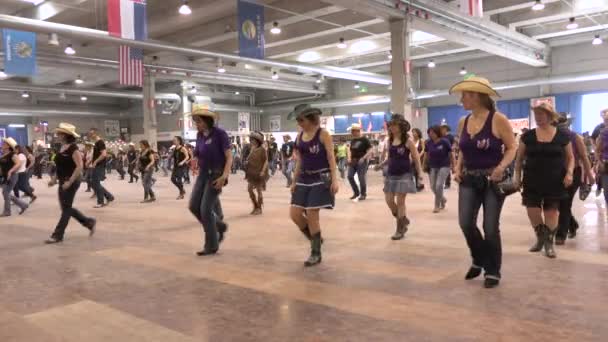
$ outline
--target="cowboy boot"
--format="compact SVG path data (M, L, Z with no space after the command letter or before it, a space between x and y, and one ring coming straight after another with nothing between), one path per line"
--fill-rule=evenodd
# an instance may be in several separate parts
M307 261L303 264L307 267L313 266L317 264L321 263L322 259L321 252L321 234L320 232L312 236L311 243L311 254Z
M556 232L556 230L551 231L545 224L544 229L545 227L544 242L545 255L549 258L556 258L556 254L554 248L554 240Z
M542 224L535 226L534 229L537 240L535 244L528 250L531 252L539 252L543 249L544 243L544 227L546 227Z
M308 225L303 229L300 229L301 233L310 241L312 238L312 237L309 230Z
M252 202L253 206L253 209L250 215L256 215L256 212L258 208L258 203L256 198L255 195L254 195L250 193L250 198Z
M395 234L390 238L393 240L399 240L403 238L405 233L407 229L405 225L405 217L401 217L403 218L397 218L396 221L396 230Z

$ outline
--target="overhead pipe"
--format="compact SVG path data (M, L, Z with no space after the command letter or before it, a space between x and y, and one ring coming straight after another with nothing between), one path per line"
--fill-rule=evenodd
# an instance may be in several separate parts
M608 70L600 70L602 71L574 74L570 74L512 81L494 83L493 86L495 90L505 90L536 86L556 84L573 83L603 80L608 79ZM310 103L313 106L320 108L338 108L343 107L390 103L390 96L380 95L367 95L354 98L338 100L314 102ZM414 100L419 100L435 98L445 96L449 96L449 89L439 89L437 90L427 90L417 91ZM284 104L273 106L267 106L261 107L265 112L269 112L282 110L286 110L293 107L297 102L289 104Z
M257 104L259 106L268 106L281 104L286 103L292 103L296 102L300 103L313 100L318 100L323 95L318 94L317 95L300 97L287 98L279 100L264 101Z
M305 64L299 64L243 57L238 55L184 47L169 43L150 40L140 41L111 36L108 32L75 26L5 15L0 15L0 27L33 32L46 33L55 33L61 36L103 42L115 45L124 45L154 51L164 51L171 52L181 55L195 57L212 57L258 65L300 73L313 73L336 78L370 83L387 85L392 82L389 76L335 67L323 67Z
M0 116L19 116L28 117L40 115L51 116L101 116L118 115L116 111L103 108L98 109L89 107L88 108L67 106L57 107L40 107L32 106L24 107L14 106L0 105Z
M0 91L25 92L40 93L61 94L63 93L69 95L83 95L103 97L121 98L130 99L143 100L143 94L139 92L129 91L116 91L96 88L83 88L61 87L54 86L52 87L47 87L28 85L19 85L0 83ZM169 100L176 101L181 103L181 98L178 94L168 93L156 93L155 100Z

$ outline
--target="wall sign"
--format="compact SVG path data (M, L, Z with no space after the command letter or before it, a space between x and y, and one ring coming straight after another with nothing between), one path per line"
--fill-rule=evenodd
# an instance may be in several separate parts
M106 137L119 137L120 135L120 121L118 120L104 120L104 130Z
M281 116L271 116L269 121L270 131L275 132L279 132L281 129Z
M249 133L250 129L250 113L248 112L239 112L238 115L238 132L241 133Z

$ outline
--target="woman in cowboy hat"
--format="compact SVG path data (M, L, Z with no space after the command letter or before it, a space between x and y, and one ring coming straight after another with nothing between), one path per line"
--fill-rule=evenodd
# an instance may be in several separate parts
M536 127L522 135L518 150L515 171L515 185L523 184L523 204L527 209L528 216L536 234L537 242L530 248L530 252L538 252L544 249L546 257L555 258L554 238L558 228L559 208L561 200L567 197L566 188L572 186L575 163L570 138L564 131L557 129L556 124L558 122L559 116L550 104L544 103L533 108ZM522 169L524 170L522 183Z
M223 241L227 226L223 221L223 216L219 196L223 187L227 184L232 162L232 155L230 151L230 140L226 131L214 125L218 115L206 109L196 109L190 113L198 131L197 139L193 154L197 159L200 172L192 189L192 194L189 209L202 225L205 232L205 242L203 250L196 253L201 256L216 254L219 249L219 244Z
M2 181L2 190L4 201L4 210L0 217L11 216L11 201L20 208L19 215L23 214L28 207L28 205L13 194L13 192L18 180L18 171L22 162L15 151L18 143L12 138L8 137L3 139L2 144L2 153L0 159L0 169Z
M264 138L262 134L258 132L253 132L249 135L251 144L251 151L248 157L246 165L245 177L248 183L248 190L250 198L253 204L253 210L250 215L258 215L262 213L263 199L262 191L264 191L266 186L266 182L268 178L268 170L269 168L268 155L262 146L264 142ZM257 192L257 199L254 191L255 189Z
M455 85L450 89L450 93L460 93L462 106L471 113L459 121L458 131L460 139L458 157L454 175L456 181L460 182L459 191L459 223L468 244L472 258L472 265L465 276L467 280L477 278L485 268L485 288L492 288L498 285L501 277L502 251L499 226L500 216L505 197L497 191L493 185L505 179L507 167L511 164L515 156L516 148L512 127L504 114L497 112L495 103L491 96L498 96L488 80L480 77L471 77ZM482 205L483 209L483 236L477 226L477 216Z
M140 144L140 154L138 162L139 167L139 171L141 172L142 181L142 185L144 189L144 200L140 203L148 203L156 201L155 195L152 189L154 182L153 176L156 157L147 140L141 140L139 144Z
M45 243L50 244L58 243L63 241L65 230L71 217L75 218L78 222L89 230L90 237L95 233L96 219L84 216L80 211L73 207L73 203L77 192L80 186L83 169L83 158L76 143L76 139L80 137L76 132L76 128L72 125L67 123L60 123L55 132L62 144L57 155L55 160L56 166L56 176L51 179L48 186L52 186L59 182L58 194L61 211L61 217L52 235Z
M396 233L390 238L393 240L398 240L402 239L407 231L410 221L407 216L405 199L408 193L417 193L416 181L414 180L415 174L422 175L421 168L420 159L417 147L408 133L410 129L410 124L401 114L393 114L388 124L388 131L389 135L388 146L383 153L382 162L374 168L378 170L382 169L384 165L388 164L384 186L385 200L392 214L396 219ZM412 168L412 163L417 171L416 174Z
M339 188L336 169L336 164L332 139L329 132L320 127L320 119L321 111L308 105L300 105L287 117L295 117L301 129L295 143L296 166L294 172L294 181L291 186L292 195L290 213L291 218L305 236L311 241L311 255L304 264L308 267L322 262L321 248L322 240L319 214L321 208L332 209L335 203L335 195Z
M368 138L362 135L361 130L361 125L357 124L352 124L349 129L353 137L351 141L347 156L348 162L348 173L347 177L353 191L353 196L349 199L356 201L365 200L367 195L367 172L372 151L372 145ZM358 177L360 188L355 181L355 174Z

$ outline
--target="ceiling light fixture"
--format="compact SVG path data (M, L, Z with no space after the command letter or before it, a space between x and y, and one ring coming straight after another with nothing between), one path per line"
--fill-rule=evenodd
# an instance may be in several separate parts
M600 45L604 42L603 41L599 34L596 34L592 42L593 45Z
M47 36L49 36L47 44L50 46L59 46L59 42L58 35L55 33L51 33Z
M389 51L388 58L390 60L392 60L393 56L392 55L392 51L393 50Z
M273 80L277 80L279 77L278 73L275 71L273 71L272 78Z
M218 65L217 72L221 73L225 73L226 71L226 70L223 65L223 63L221 59L218 60Z
M569 24L567 25L567 29L572 30L578 28L578 23L576 23L575 18L576 17L571 17L569 20Z
M459 73L459 74L464 76L465 75L467 74L467 71L465 67L462 67Z
M543 10L545 7L545 6L542 1L543 0L536 0L536 3L532 6L532 10L537 11Z
M5 73L4 69L0 69L0 79L4 79L8 77L9 76Z
M436 63L432 60L430 60L428 64L427 63L428 68L434 68L436 67Z
M85 96L81 96L80 99L82 102L85 102L89 99Z
M30 96L28 92L23 92L21 96L23 97L21 98L29 98Z
M320 84L322 82L321 78L317 78L315 82L318 84Z
M235 95L240 95L240 92L239 91L235 91Z
M196 94L198 91L196 87L197 86L192 86L190 90L191 95L192 94Z
M68 44L64 51L64 53L68 55L72 55L76 54L76 51L73 49L72 44Z
M359 89L360 87L359 82L355 82L354 89Z
M339 43L337 45L338 48L343 49L347 48L347 44L345 42L344 38L339 38Z
M183 15L189 15L193 12L192 11L188 4L188 1L184 0L182 3L182 4L179 9L179 13Z
M363 40L355 42L351 45L350 49L349 49L351 53L362 53L366 52L371 51L377 48L377 44L374 42L370 40Z
M79 74L77 78L75 81L76 84L80 84L79 85L84 83L84 81Z
M300 62L312 62L320 59L321 57L319 53L315 51L306 51L299 55L297 59Z
M273 26L270 31L271 33L276 35L281 33L281 28L279 26L278 22L275 21L273 24Z

